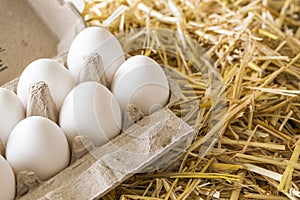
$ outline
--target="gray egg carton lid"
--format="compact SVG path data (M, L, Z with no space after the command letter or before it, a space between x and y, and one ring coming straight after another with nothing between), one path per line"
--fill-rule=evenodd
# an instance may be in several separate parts
M74 7L62 0L41 1L41 0L12 0L8 1L1 1L0 12L0 86L18 77L26 66L35 59L46 57L51 58L68 50L69 46L74 38L80 31L86 27L86 23Z

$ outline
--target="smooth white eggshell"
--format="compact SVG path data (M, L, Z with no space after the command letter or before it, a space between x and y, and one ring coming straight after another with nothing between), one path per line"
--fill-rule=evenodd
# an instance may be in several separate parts
M28 93L30 85L37 82L42 81L46 82L48 84L51 94L58 109L60 109L66 95L71 91L75 84L74 79L70 72L61 64L56 61L51 59L43 58L44 59L39 59L29 64L22 73L19 80L17 89L17 93L23 104L26 107L28 97Z
M121 64L125 59L124 52L119 42L114 35L104 28L100 27L88 27L83 30L76 36L71 45L69 49L67 60L68 67L75 79L78 84L78 79L79 75L84 63L84 58L93 52L99 54L102 58L104 66L106 78L108 82L108 85L110 85L114 74Z
M62 130L52 121L46 118L38 116L32 116L21 121L13 130L8 139L6 151L6 158L16 175L23 170L33 171L41 180L45 180L51 177L69 165L70 157L70 152L67 140Z
M66 98L63 105L61 110L59 123L62 129L66 135L70 144L72 144L73 138L77 135L84 135L88 137L96 146L101 145L105 143L120 133L122 122L121 110L117 101L112 94L107 88L100 84L95 82L84 82L75 87Z
M0 138L3 144L6 145L9 135L13 129L21 120L25 118L25 110L22 103L16 94L9 90L4 88L0 88L0 125L1 123L0 130Z
M3 200L13 200L15 197L16 188L15 177L13 172L10 166L4 158L0 155L0 199Z
M130 58L123 63L115 74L111 88L113 94L117 99L120 105L123 112L130 103L140 108L144 115L148 115L162 107L166 105L168 101L169 97L169 87L168 80L164 72L158 63L152 59L146 56L138 55Z

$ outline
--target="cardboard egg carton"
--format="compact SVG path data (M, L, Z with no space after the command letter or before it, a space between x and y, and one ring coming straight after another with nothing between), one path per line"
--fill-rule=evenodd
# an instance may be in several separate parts
M72 161L69 166L48 180L41 182L33 172L25 171L17 175L17 199L27 200L38 199L80 199L85 200L98 199L116 187L121 183L136 173L154 170L173 161L176 156L180 156L191 143L195 130L166 107L148 116L143 117L109 142L99 147L95 147L88 137L78 136L74 139L72 150ZM73 7L61 0L46 1L32 0L23 1L13 0L2 2L0 9L0 25L5 31L0 31L0 85L16 92L17 78L26 66L35 59L43 57L53 57L60 62L65 64L67 50L75 35L86 26L83 20ZM171 91L170 104L177 102L180 98L180 88L171 78L177 79L173 72L166 70L170 83Z

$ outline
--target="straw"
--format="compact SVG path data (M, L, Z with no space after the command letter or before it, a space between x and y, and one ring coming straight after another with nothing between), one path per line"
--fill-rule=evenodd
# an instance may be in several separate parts
M218 96L225 96L226 113L216 113L211 109L215 102L222 99L212 99L208 92L208 87L211 83L205 79L205 75L192 66L189 60L184 60L183 51L177 46L177 55L171 55L164 50L146 49L131 54L144 54L163 64L179 75L177 81L183 91L182 100L169 107L196 129L196 134L191 146L183 156L169 166L154 172L136 175L125 182L104 198L123 199L232 199L262 199L267 200L298 199L300 184L300 165L298 161L300 152L299 132L300 128L300 2L295 0L213 0L209 1L177 0L166 1L126 0L121 1L103 0L86 0L86 5L83 15L89 25L105 26L114 34L136 28L153 27L167 28L175 31L184 46L190 43L182 36L187 35L199 44L211 59L215 69L221 75L225 92ZM206 155L199 155L199 150L210 142L213 137L217 142ZM223 115L225 119L211 125L211 115ZM198 108L188 105L198 101ZM154 41L147 41L153 46Z

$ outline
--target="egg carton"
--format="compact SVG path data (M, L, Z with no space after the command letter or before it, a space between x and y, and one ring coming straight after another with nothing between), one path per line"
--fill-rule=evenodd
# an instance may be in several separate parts
M127 112L131 117L135 116L135 122L120 134L105 144L99 147L95 147L91 141L86 136L76 136L73 142L71 164L65 169L46 181L41 181L32 171L22 171L17 176L17 195L16 199L24 200L39 199L98 199L112 190L124 181L137 173L148 172L172 164L177 158L183 154L190 145L195 134L195 130L189 125L167 108L179 101L182 95L180 87L174 80L176 73L166 68L164 69L169 79L171 93L168 105L148 116L142 117L137 110L129 106ZM17 79L3 86L16 92ZM64 55L58 58L61 62L65 62Z
M20 172L17 176L17 199L98 199L116 187L125 180L137 173L148 172L169 165L182 155L190 145L195 135L195 130L190 126L194 123L187 123L181 117L177 117L169 108L180 101L182 96L180 85L175 81L181 79L180 75L168 68L164 68L169 80L171 95L167 106L149 116L139 115L138 109L128 106L127 114L134 118L135 123L128 127L119 135L100 147L95 147L88 137L80 136L75 137L73 142L71 164L65 169L46 181L41 181L33 172L27 171ZM68 4L61 0L47 1L31 0L21 1L14 0L5 2L7 7L1 5L0 11L18 5L19 10L31 9L35 12L27 11L32 22L36 19L41 20L35 22L36 27L24 27L24 35L33 30L42 30L52 34L44 35L38 32L32 33L35 37L23 38L18 38L18 29L10 30L9 32L1 31L0 44L5 46L0 48L0 59L5 68L0 68L0 85L17 76L28 63L40 57L52 57L66 66L66 51L75 35L86 26L79 14ZM18 78L1 86L16 92ZM21 45L13 45L8 41L1 41L8 35L21 41ZM0 26L8 27L7 21L11 23L9 16L0 16ZM44 41L53 42L49 52L40 49ZM4 155L4 149L0 143L0 154ZM16 18L16 23L20 23L21 19ZM190 113L196 112L191 107ZM13 59L18 56L21 59Z

